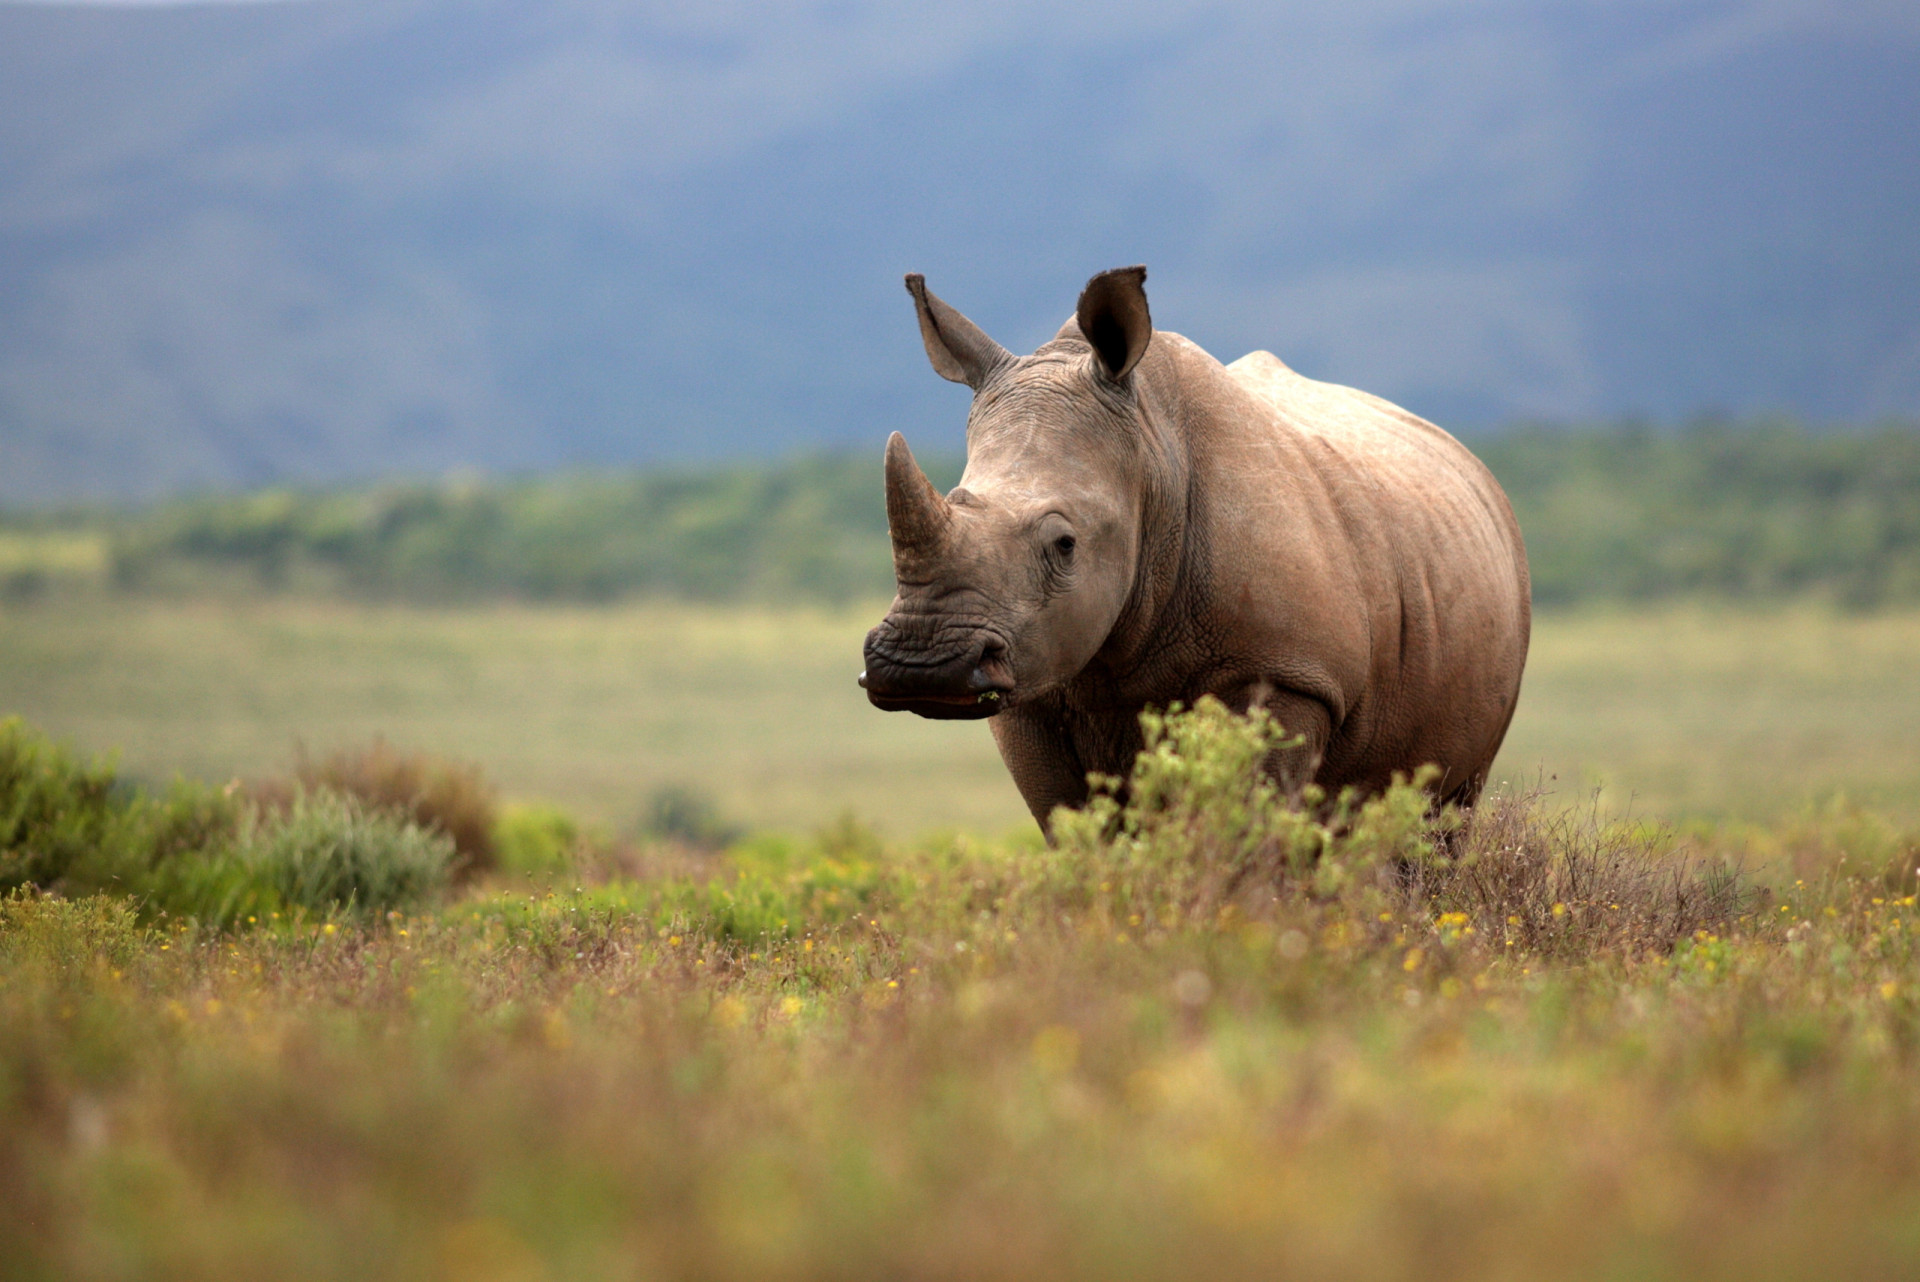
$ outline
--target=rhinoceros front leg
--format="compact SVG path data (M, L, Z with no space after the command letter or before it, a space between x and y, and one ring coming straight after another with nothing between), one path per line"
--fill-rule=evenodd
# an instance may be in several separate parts
M1264 708L1290 739L1290 745L1270 753L1264 765L1267 772L1291 795L1296 795L1305 784L1315 781L1324 763L1333 725L1326 705L1318 699L1262 681L1252 681L1223 690L1218 697L1234 711L1244 713L1256 705Z
M992 718L989 724L1001 755L1021 795L1043 831L1050 835L1049 818L1058 806L1080 807L1088 800L1086 770L1061 718L1044 708L1012 708Z

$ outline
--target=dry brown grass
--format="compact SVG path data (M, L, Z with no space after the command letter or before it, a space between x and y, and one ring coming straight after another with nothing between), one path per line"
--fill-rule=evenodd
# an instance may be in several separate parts
M1718 931L1756 907L1765 894L1745 880L1738 857L1700 851L1666 827L1603 819L1596 807L1580 810L1552 809L1540 793L1500 791L1487 795L1441 845L1446 857L1418 863L1408 870L1413 897L1443 911L1465 912L1473 918L1501 923L1529 951L1561 956L1660 954L1699 931Z

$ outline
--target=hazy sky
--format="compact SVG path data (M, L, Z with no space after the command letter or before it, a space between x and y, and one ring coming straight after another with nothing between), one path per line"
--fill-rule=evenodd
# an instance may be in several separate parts
M1409 0L1205 3L635 4L596 0L308 0L273 4L0 6L0 475L0 489L158 489L210 480L792 449L808 443L867 443L902 425L955 445L965 404L925 369L898 277L913 269L1012 347L1048 337L1091 271L1144 260L1156 319L1228 358L1265 346L1308 373L1368 387L1449 425L1773 409L1845 421L1920 408L1920 4L1728 0Z

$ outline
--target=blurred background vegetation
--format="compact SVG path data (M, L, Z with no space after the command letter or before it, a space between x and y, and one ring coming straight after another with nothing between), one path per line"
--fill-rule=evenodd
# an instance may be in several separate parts
M484 765L509 801L555 803L586 822L707 839L735 828L803 830L850 810L888 834L1031 829L986 728L875 714L855 687L862 637L893 588L878 453L870 457L816 455L774 464L290 489L0 517L0 707L89 752L117 752L122 769L143 780L247 778L377 740ZM1601 789L1605 809L1675 819L1774 821L1812 806L1865 805L1902 818L1920 817L1920 664L1920 430L1908 424L1838 432L1749 420L1679 428L1518 429L1470 441L1511 494L1530 548L1539 613L1522 704L1495 773L1502 783L1544 787L1570 805ZM958 481L958 459L930 460L937 484Z
M490 599L582 603L656 597L709 602L849 602L889 594L891 573L877 449L870 456L814 455L775 464L735 463L688 470L604 471L515 479L394 482L326 489L283 489L175 500L126 512L100 508L0 517L0 589L12 600L77 585L138 593L232 591L450 603ZM1817 430L1785 420L1705 421L1674 431L1631 424L1583 429L1525 428L1470 440L1507 489L1526 535L1539 605L1708 597L1749 601L1814 597L1853 609L1920 601L1920 426L1895 423L1861 431ZM932 459L928 469L943 488L958 479L959 461Z

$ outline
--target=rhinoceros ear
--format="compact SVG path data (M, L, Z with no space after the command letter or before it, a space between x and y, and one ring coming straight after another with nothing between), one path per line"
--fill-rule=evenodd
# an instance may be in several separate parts
M948 380L965 384L977 390L1004 363L1013 359L1012 355L960 313L927 290L922 274L912 273L905 277L906 286L915 301L919 325L927 353L936 372Z
M1147 268L1138 265L1101 272L1088 282L1079 299L1075 316L1081 332L1091 346L1103 372L1114 382L1123 381L1146 352L1152 336L1152 324L1144 286Z

